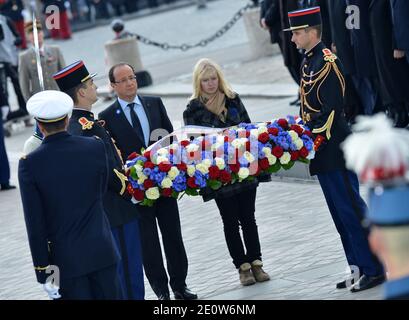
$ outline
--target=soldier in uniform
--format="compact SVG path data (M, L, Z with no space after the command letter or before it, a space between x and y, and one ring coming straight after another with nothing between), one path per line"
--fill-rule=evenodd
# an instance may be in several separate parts
M350 132L342 111L345 83L339 60L321 41L322 24L320 7L313 7L288 13L290 28L285 30L293 32L292 41L296 44L298 49L305 49L305 56L301 68L301 82L300 86L301 104L300 114L303 120L312 131L314 140L315 157L310 164L310 175L317 175L329 209L336 227L339 232L349 266L359 267L359 280L352 277L337 284L337 288L346 288L349 283L355 282L350 291L355 292L371 288L382 283L385 279L383 267L372 253L369 247L367 231L360 225L367 208L359 193L359 184L356 174L346 169L344 158L340 145Z
M36 57L34 47L33 22L30 21L25 24L25 29L28 37L33 47L20 54L19 59L19 79L24 98L27 100L33 95L41 90L39 80ZM39 44L42 70L43 70L44 88L46 90L58 90L58 86L52 76L54 74L66 66L63 56L59 47L44 44L43 37L44 39L41 23L37 20L38 40Z
M392 122L383 113L370 117L360 117L354 128L357 132L347 138L343 146L346 157L346 165L358 173L361 180L369 186L368 199L369 208L367 218L371 225L370 241L371 247L381 260L387 270L388 279L384 287L384 298L389 299L409 299L409 174L409 134L408 130L392 128Z
M24 28L24 17L22 13L23 9L24 9L24 5L22 0L0 0L1 13L10 18L13 22L19 34L21 39L21 43L19 47L22 49L26 49L27 47L26 38Z
M97 100L97 88L92 79L96 74L90 74L82 61L77 61L58 72L53 76L61 90L69 95L74 100L74 107L67 131L74 136L97 136L104 142L108 160L109 173L108 184L108 189L103 198L104 206L118 247L122 256L122 260L118 267L121 282L124 292L124 298L144 300L144 287L142 257L140 245L139 226L137 219L137 207L130 201L131 197L126 190L127 182L121 157L109 134L104 128L95 118L91 110L93 105Z
M35 117L45 138L40 147L19 161L19 182L29 242L38 283L42 284L51 298L73 299L121 299L117 267L119 256L102 203L103 194L107 188L108 174L108 162L103 141L94 137L76 137L67 133L68 115L74 103L69 96L59 91L48 90L35 94L27 103L28 112ZM54 271L51 285L48 276L51 271Z

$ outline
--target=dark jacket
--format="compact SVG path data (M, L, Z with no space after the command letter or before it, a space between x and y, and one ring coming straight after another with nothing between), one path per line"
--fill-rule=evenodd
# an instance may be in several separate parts
M241 123L251 123L249 116L239 96L237 94L236 97L232 99L226 97L226 103L227 113L226 122L222 122L215 114L207 110L205 106L197 99L191 100L183 114L184 121L185 125L193 125L216 128L224 128L237 125ZM255 181L247 182L237 183L223 187L216 191L209 188L202 189L201 192L204 201L208 201L217 198L226 198L244 191L256 188L258 185L258 180L253 180ZM268 180L269 176L264 178L264 180Z
M391 3L393 15L393 19L394 33L396 44L396 48L405 51L409 51L409 1L405 0L391 0Z
M129 195L126 190L126 182L121 179L121 174L124 175L122 159L119 156L115 146L109 134L94 117L93 113L85 110L74 109L71 116L68 128L68 132L73 135L90 137L95 136L99 137L104 143L107 155L109 172L108 189L103 198L106 212L112 228L123 225L135 219L137 215L137 209L135 205L131 203ZM81 121L88 121L84 123L85 124L81 124Z
M265 0L261 3L260 14L260 19L265 19L265 23L269 28L271 39L271 43L277 43L282 40L280 38L280 34L283 28L282 28L280 16L280 11L279 0Z
M314 158L310 164L310 171L311 175L345 169L345 160L340 145L349 134L350 130L344 117L343 110L343 91L344 81L342 73L342 67L338 59L329 51L330 55L325 57L323 50L327 48L321 41L316 47L306 54L302 66L302 76L303 80L301 90L301 110L300 114L306 122L306 124L316 136L320 135L325 138L326 142L316 153ZM325 70L324 66L330 67L328 74L322 74ZM335 67L341 72L337 75ZM324 59L334 59L332 62Z
M0 5L0 12L4 15L8 17L13 21L20 21L24 19L22 12L24 8L24 6L22 0L7 0L4 4Z
M62 279L79 277L111 266L118 262L118 254L107 217L104 210L102 198L107 186L108 170L107 159L103 142L99 139L93 138L72 136L66 132L61 132L45 138L40 146L34 151L19 161L19 182L29 242L38 282L44 283L48 275L44 272L44 268L50 265L57 265Z

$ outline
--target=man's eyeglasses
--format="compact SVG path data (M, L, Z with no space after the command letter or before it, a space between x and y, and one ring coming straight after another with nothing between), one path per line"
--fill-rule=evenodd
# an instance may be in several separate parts
M120 84L124 84L128 82L129 81L134 82L132 81L136 81L137 77L135 76L130 76L130 77L122 79L118 81L116 81L113 83Z

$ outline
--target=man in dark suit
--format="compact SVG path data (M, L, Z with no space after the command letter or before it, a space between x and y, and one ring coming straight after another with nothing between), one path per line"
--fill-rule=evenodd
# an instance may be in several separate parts
M109 72L109 78L112 87L118 96L117 100L105 110L99 114L99 118L105 121L105 127L111 134L125 159L133 152L141 153L143 149L153 143L152 137L165 136L168 132L173 132L173 128L161 99L157 97L142 97L137 95L137 83L134 68L124 63L113 65ZM170 284L176 299L197 299L197 295L190 292L185 283L188 267L188 263L182 237L177 201L172 198L161 198L151 207L139 206L140 216L140 226L144 268L147 277L153 290L160 299L169 299L168 278L164 267L157 227L157 221L161 231L167 263L167 267L170 279Z
M27 106L29 113L35 117L45 138L40 147L19 161L19 181L29 242L38 282L44 284L44 288L52 298L58 298L60 294L63 299L121 299L117 269L119 257L103 206L102 198L107 186L108 172L107 159L103 142L98 138L74 137L67 133L68 115L73 105L72 99L63 92L48 90L36 94L28 100ZM54 282L50 284L47 276L52 269Z
M97 88L92 79L96 74L90 74L82 61L77 61L58 72L53 76L61 90L69 95L74 100L74 107L68 128L70 134L77 136L99 137L104 143L108 159L109 176L108 181L108 189L103 198L104 208L109 219L116 243L120 251L122 259L118 269L125 299L131 299L144 300L144 285L141 250L140 245L139 225L137 219L137 208L130 200L130 196L126 189L127 183L122 160L109 134L95 118L91 110L93 105L97 100Z
M292 40L297 46L297 48L305 50L305 56L301 70L301 82L300 86L301 102L300 114L303 120L312 131L314 142L315 158L310 161L310 173L317 176L330 212L341 239L349 266L356 266L359 271L360 279L352 277L337 284L337 289L346 288L350 283L355 282L350 290L355 292L371 288L380 284L385 280L384 270L378 259L371 252L368 241L368 231L362 227L363 216L367 210L366 204L360 196L358 179L355 173L346 169L344 156L339 146L350 133L342 111L345 83L340 63L336 56L321 42L322 21L319 6L288 13L290 24L289 30L293 32Z

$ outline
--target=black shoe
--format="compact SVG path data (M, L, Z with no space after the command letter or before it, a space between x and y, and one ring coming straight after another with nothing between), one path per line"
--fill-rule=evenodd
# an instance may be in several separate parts
M159 301L160 300L171 300L170 297L169 293L167 292L165 293L161 293L157 295Z
M342 281L337 283L336 286L337 289L343 289L347 288L347 281L349 285L353 285L354 283L354 277L351 276L351 277Z
M16 187L12 185L8 184L1 184L0 187L0 191L10 190L12 189L16 189Z
M198 299L198 298L197 294L193 293L186 287L182 288L184 289L174 291L174 296L176 300L194 300Z
M386 279L385 280L385 275L381 274L383 275L374 276L370 276L364 275L359 279L357 283L352 286L350 290L352 292L357 292L369 289L377 286L383 283Z

